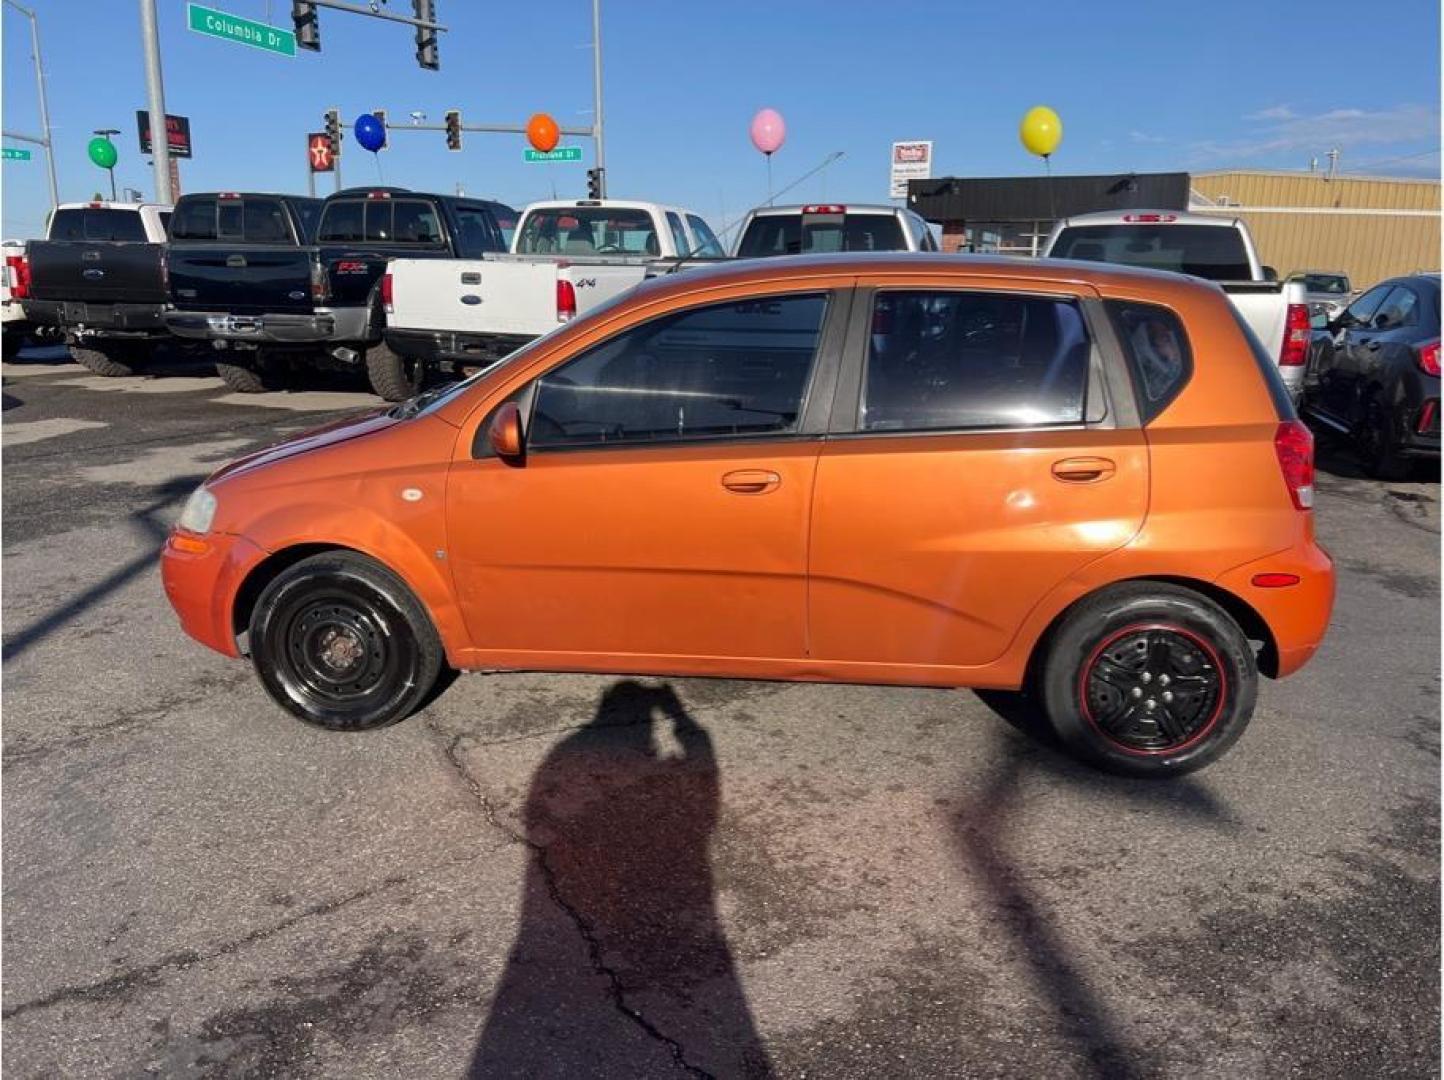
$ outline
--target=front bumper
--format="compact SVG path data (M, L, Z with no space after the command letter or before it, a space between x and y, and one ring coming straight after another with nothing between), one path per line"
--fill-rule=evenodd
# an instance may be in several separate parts
M242 537L213 533L201 536L173 528L161 553L161 575L167 597L178 616L183 630L195 640L227 656L240 656L232 621L232 614L237 591L251 570L267 555L265 551Z
M1276 677L1283 677L1295 672L1311 659L1321 644L1329 625L1335 596L1335 574L1333 561L1324 549L1310 541L1238 567L1220 576L1215 583L1245 601L1260 614L1272 634L1276 651ZM1299 578L1297 584L1281 587L1261 587L1252 581L1259 574L1293 574Z
M55 326L81 337L94 334L143 335L151 336L165 331L164 308L161 304L99 303L27 299L22 302L25 315L34 324Z
M397 355L418 359L427 364L488 364L501 359L535 339L529 335L480 334L461 332L388 328L384 332L385 344Z
M369 308L319 309L312 313L287 313L240 315L226 313L173 310L164 312L164 326L175 336L196 340L248 342L269 345L323 344L333 342L355 343L375 340L369 325Z

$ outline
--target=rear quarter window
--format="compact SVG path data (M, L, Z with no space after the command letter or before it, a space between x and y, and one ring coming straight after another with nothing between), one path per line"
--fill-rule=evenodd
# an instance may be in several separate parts
M1143 423L1147 424L1161 414L1186 386L1192 375L1193 363L1190 344L1182 322L1172 310L1161 306L1131 301L1107 301L1106 306L1127 360L1134 385L1138 410Z

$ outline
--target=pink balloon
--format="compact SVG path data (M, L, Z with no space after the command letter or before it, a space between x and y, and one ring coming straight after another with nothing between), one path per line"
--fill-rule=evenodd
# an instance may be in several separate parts
M758 111L751 121L750 130L751 140L756 149L765 154L770 155L782 146L786 135L786 126L783 118L775 109L765 108Z

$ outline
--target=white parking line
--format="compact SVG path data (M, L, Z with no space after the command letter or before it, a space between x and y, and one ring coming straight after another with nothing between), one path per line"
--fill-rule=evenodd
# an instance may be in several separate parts
M303 391L290 393L282 392L251 394L233 393L214 399L216 403L281 409L300 412L323 411L337 411L351 409L376 408L383 404L379 398L369 393L336 391Z
M107 422L61 417L22 422L7 421L0 425L0 445L7 447L24 445L88 429L108 427Z

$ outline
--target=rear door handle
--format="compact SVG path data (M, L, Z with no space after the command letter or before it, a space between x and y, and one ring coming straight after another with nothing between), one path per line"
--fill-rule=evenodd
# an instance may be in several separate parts
M1052 466L1052 473L1056 479L1069 483L1093 483L1108 479L1116 472L1115 463L1110 459L1099 457L1077 457L1057 461Z
M745 469L725 473L721 480L722 486L731 492L750 495L770 493L780 486L781 476L771 470Z

